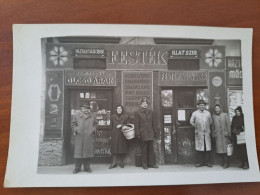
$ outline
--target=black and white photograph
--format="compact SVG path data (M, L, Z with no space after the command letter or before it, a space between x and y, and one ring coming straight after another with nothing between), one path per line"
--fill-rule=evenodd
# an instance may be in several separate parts
M252 52L252 29L244 29L197 27L133 25L60 25L16 25L14 31L15 56L14 67L14 81L12 113L17 116L12 118L12 132L19 130L14 128L23 123L18 137L11 137L12 145L9 152L8 168L12 167L16 152L32 153L32 158L19 159L30 161L33 168L25 170L27 176L31 174L35 177L23 183L22 178L14 180L14 186L97 186L166 185L209 183L247 182L260 180L259 170L256 151L252 95ZM38 80L33 83L23 93L21 90L32 75L33 71ZM27 32L34 33L32 41L28 46L22 44L33 35ZM23 116L18 114L21 107L29 107ZM19 139L20 134L27 139L16 145L15 140ZM23 134L27 124L28 133ZM26 98L19 95L28 97L27 101L21 101ZM27 146L32 151L27 151ZM24 80L21 82L21 74Z

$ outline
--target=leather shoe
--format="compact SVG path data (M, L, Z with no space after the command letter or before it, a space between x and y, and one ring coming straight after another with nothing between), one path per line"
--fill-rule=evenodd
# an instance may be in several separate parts
M198 167L202 167L204 165L202 163L198 163L194 166Z
M93 171L89 168L87 169L86 169L83 171L90 173Z
M152 165L154 166L151 166L151 168L160 168L156 165Z
M117 164L113 164L111 165L110 165L109 169L113 169L113 168L117 167Z
M123 168L124 168L124 164L120 164L120 167Z
M81 171L77 169L74 169L73 174L75 174Z
M212 164L211 163L207 163L208 168L209 167L212 167Z
M148 170L148 167L143 166L143 169Z

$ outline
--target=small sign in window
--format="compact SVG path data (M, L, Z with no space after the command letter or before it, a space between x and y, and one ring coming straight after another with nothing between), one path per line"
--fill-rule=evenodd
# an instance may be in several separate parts
M171 116L172 115L164 115L164 123L167 124L172 123Z
M186 121L186 115L185 110L178 110L178 121Z

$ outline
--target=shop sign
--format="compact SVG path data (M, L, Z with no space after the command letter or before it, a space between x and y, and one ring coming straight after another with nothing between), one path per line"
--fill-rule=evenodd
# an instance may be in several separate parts
M107 67L111 69L125 69L123 68L130 69L137 69L135 68L142 69L167 69L168 57L168 52L166 48L163 49L161 48L150 46L134 46L124 45L126 46L117 47L113 48L108 51L108 54Z
M214 105L216 104L220 104L222 107L224 112L227 112L226 108L226 86L225 71L217 71L215 72L209 72L209 90L210 102L209 100L210 106L210 110L214 110Z
M133 112L137 110L138 109L140 104L139 101L143 96L147 97L150 101L151 108L153 104L152 100L153 88L153 77L152 72L146 71L147 72L135 71L125 71L124 73L123 71L122 82L122 86L123 92L122 96L123 100L123 105L125 108L127 112Z
M243 75L242 70L241 57L226 57L227 67L227 76L226 74L227 80L227 84L230 86L242 86L242 81Z
M46 74L46 88L45 109L45 121L44 138L62 138L63 118L63 99L64 92L63 81L64 77L63 75L63 71L47 71Z
M80 71L68 70L70 71L66 71L65 76L66 74L65 81L65 85L68 86L116 86L116 72L114 71L96 71L92 70L88 71Z
M160 71L159 74L159 86L207 86L208 77L208 73L205 71Z
M100 48L75 48L74 51L74 55L77 56L92 55L98 55L105 56L105 50Z
M180 57L184 58L182 57L189 58L199 58L199 51L194 49L172 49L174 50L170 50L169 58L176 58Z
M225 68L225 47L223 46L204 46L206 47L201 47L200 68L203 69L220 69L224 70Z

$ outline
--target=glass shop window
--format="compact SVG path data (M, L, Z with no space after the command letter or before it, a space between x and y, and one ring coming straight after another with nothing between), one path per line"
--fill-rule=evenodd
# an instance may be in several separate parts
M112 104L111 103L112 99L109 94L108 94L104 91L81 91L83 92L79 92L79 96L81 104L83 104L85 103L91 107L92 111L96 113L96 121L98 126L101 127L108 126L110 125L111 107Z
M181 91L176 94L177 98L177 104L178 108L193 108L195 103L194 100L194 93L193 91L189 91L185 90L186 91Z
M74 58L73 61L73 67L76 69L106 69L106 59L104 58Z
M164 146L165 148L165 152L166 154L170 154L172 153L171 140L171 128L170 126L166 127L168 126L164 127L164 144L165 142Z
M199 65L199 59L169 59L168 62L168 69L171 70L199 70L200 66Z
M173 105L173 91L171 90L162 90L161 93L161 102L163 107L172 107Z

